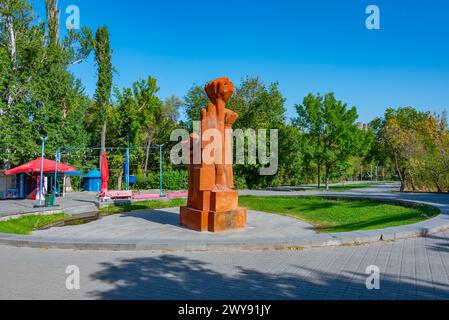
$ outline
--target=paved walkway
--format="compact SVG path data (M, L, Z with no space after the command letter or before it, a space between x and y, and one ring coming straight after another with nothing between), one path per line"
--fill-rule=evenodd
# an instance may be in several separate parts
M29 213L46 211L50 210L63 211L69 214L75 214L89 212L93 212L97 210L95 195L95 193L76 192L74 193L69 193L64 197L58 197L56 202L59 207L53 208L33 208L39 201L26 199L24 200L0 200L0 217Z
M117 243L124 242L133 242L167 244L185 243L200 244L208 242L220 243L233 242L238 243L264 241L271 239L286 239L298 236L311 236L316 234L312 225L302 221L278 215L252 211L248 212L248 228L243 231L235 231L220 233L201 233L179 226L179 208L144 211L137 211L109 216L87 224L37 231L32 234L34 239L56 240L60 239L89 241L93 242L112 241Z
M411 201L430 204L439 207L442 212L438 217L416 224L376 230L317 234L311 225L293 218L253 211L248 211L248 229L243 231L220 233L199 233L179 226L179 208L127 213L106 217L88 224L37 231L30 236L0 235L0 244L5 244L38 248L51 248L97 250L220 250L236 249L253 250L304 248L326 246L349 245L403 239L432 234L449 229L449 195L417 194L404 194L393 192L398 186L390 184L370 188L338 193L313 191L299 192L277 191L242 191L241 194L261 195L265 196L284 195L292 196L317 195L332 197L369 197L398 202Z
M449 299L449 230L425 237L359 246L330 247L296 250L243 251L239 250L202 252L101 251L49 250L0 246L0 299L218 299ZM369 191L371 195L431 202L443 208L449 203L449 196L443 195L398 194L389 192L388 187L377 187ZM65 285L67 276L66 269L70 264L80 267L80 290L68 290ZM380 269L380 290L368 290L365 285L367 277L366 268L373 265ZM365 190L349 192L354 196L367 195ZM125 223L129 217L125 216L116 223Z
M219 299L449 299L449 232L444 232L430 237L361 246L311 249L301 251L211 252L183 252L173 253L52 250L6 247L0 246L0 299ZM80 268L80 290L66 290L66 267L73 264ZM367 290L365 285L367 276L366 267L376 265L380 270L380 290Z

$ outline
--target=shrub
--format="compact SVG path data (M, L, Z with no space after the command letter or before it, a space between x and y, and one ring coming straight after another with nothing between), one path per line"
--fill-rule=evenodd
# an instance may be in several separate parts
M166 169L163 173L163 190L170 190L174 191L179 190L186 190L188 187L188 174L187 170L178 170ZM135 186L136 189L144 190L149 189L159 189L160 185L159 176L159 172L150 171L146 175L141 171L136 174L137 182Z

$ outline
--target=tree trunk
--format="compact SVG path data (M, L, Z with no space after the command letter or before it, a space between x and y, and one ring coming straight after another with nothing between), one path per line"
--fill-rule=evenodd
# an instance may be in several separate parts
M322 163L318 162L317 167L318 183L318 190L320 190L321 186L321 164Z
M405 190L406 184L405 186L405 181L403 181L401 180L400 192L404 192Z
M326 191L329 191L329 186L330 172L330 168L329 164L326 164L325 173L326 178L325 176Z
M69 177L65 177L65 193L68 193L73 192L71 181L71 178Z
M123 169L121 169L119 173L118 179L117 182L117 190L120 190L118 191L122 190L122 183L123 173Z
M106 150L106 135L107 127L107 123L106 120L103 124L101 132L101 138L100 136L101 144L101 149L99 161L99 166L101 169L102 156L103 152L107 151Z
M58 0L46 0L46 13L49 31L49 35L50 41L53 44L58 44L59 46L60 36L60 11L58 8Z
M437 187L437 191L438 193L442 193L442 188L438 181L439 180L435 181L436 187Z
M6 26L8 31L9 39L8 47L11 61L12 65L13 72L15 72L17 68L16 42L15 32L14 29L13 20L11 16L8 16L5 18L6 22ZM9 85L7 96L7 103L8 107L11 107L13 103L13 95L11 87Z
M148 165L150 153L152 140L152 135L151 135L148 137L147 144L145 151L145 155L144 170L144 174L146 175L148 171Z
M416 187L413 175L409 169L408 175L409 174L411 186L412 187L412 191L416 191L417 190Z
M146 175L148 171L148 165L149 159L150 147L148 144L145 151L145 157L144 170L144 174Z
M6 22L9 38L9 42L8 47L12 64L14 70L16 67L16 41L14 28L13 24L13 20L11 16L9 16L5 18Z
M396 170L399 176L401 184L400 191L400 192L404 192L405 190L405 180L404 176L401 172L398 161L396 153L394 153L395 161Z

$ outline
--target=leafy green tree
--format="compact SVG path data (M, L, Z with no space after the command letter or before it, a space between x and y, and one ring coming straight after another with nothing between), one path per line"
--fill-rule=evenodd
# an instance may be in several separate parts
M405 108L393 109L391 108L387 109L385 115L385 121L382 130L382 136L386 141L393 157L397 173L401 183L401 191L405 191L408 183L412 186L412 189L416 190L415 177L415 171L412 159L418 145L419 135L418 124L428 117L428 113L420 112L410 106Z
M108 143L112 146L125 146L129 143L132 146L144 146L143 154L139 154L143 160L135 169L136 172L138 168L143 169L141 175L146 176L150 169L149 164L152 159L151 147L157 144L167 144L169 140L172 130L178 127L179 108L181 107L182 101L174 95L162 102L157 95L159 89L155 78L149 77L145 80L139 80L133 83L132 87L121 89L115 88L115 93L116 101L108 114L108 120L111 124L108 134ZM159 166L159 152L154 159Z
M279 137L287 138L285 132L289 129L286 128L285 105L284 107L285 100L279 89L278 83L271 83L267 87L259 77L247 77L242 80L240 85L236 87L235 93L229 102L228 107L238 113L239 117L234 126L235 129L251 129L255 130L264 129L268 130L273 129L279 130ZM292 144L285 143L278 146L279 162L278 172L272 176L260 176L260 170L263 165L259 163L255 164L251 164L239 165L235 167L235 173L238 178L245 182L246 186L251 187L264 187L272 185L279 185L284 183L282 177L287 175L286 164L286 152L285 148ZM245 154L247 155L247 144Z
M107 27L104 26L97 29L95 40L93 44L97 68L98 77L95 95L95 102L93 105L94 110L91 110L91 117L93 114L93 132L97 132L100 131L100 142L101 150L105 151L106 144L107 122L107 110L110 103L110 99L112 87L113 72L112 61L112 50L110 44L110 36ZM101 154L100 156L100 163L101 161Z
M186 120L182 124L183 127L190 132L193 130L193 121L199 121L201 117L201 109L205 107L209 104L209 100L206 94L204 89L204 85L202 86L194 84L188 91L184 98L184 102L182 106L185 112Z
M449 189L448 183L449 177L448 155L449 145L449 134L447 128L447 122L445 114L439 115L433 115L428 112L421 112L412 107L394 109L390 108L386 111L381 132L382 138L386 141L386 145L393 159L398 178L401 182L401 191L410 190L436 191L441 192Z
M309 157L315 161L317 167L318 185L320 188L321 176L321 167L323 166L325 171L324 174L326 189L328 190L330 181L332 175L339 174L347 168L348 159L354 155L361 155L367 151L372 139L372 133L360 130L355 122L358 117L357 112L355 107L349 108L342 102L336 99L333 93L329 93L324 96L309 94L304 100L302 105L296 105L298 116L294 121L295 125L305 134L308 146L305 151L309 154Z
M75 43L69 43L64 39L65 46L61 46L50 37L59 37L54 32L50 32L52 21L42 22L35 20L32 5L27 1L15 0L1 1L0 8L0 28L1 32L0 43L0 92L2 101L0 115L0 133L2 137L0 141L0 148L3 152L2 160L3 165L12 166L30 160L40 154L40 135L48 136L46 155L53 154L58 147L70 145L85 145L87 136L83 120L89 101L80 82L68 71L68 67L75 56L81 57L89 52L87 41L80 45ZM80 41L88 37L88 33L85 29L83 34L78 35L73 33L72 37L77 37ZM54 12L58 11L57 4L55 1L46 8ZM42 109L36 108L39 101Z

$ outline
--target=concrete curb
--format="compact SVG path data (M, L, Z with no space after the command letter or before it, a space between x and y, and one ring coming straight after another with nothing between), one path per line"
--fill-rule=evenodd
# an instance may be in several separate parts
M12 220L17 219L24 217L33 215L40 216L50 215L60 213L62 212L62 210L58 210L52 209L50 210L34 212L23 213L12 215L0 217L0 222Z
M0 244L10 246L49 249L60 249L108 251L218 251L241 250L299 250L308 248L370 244L383 241L392 241L420 237L426 237L449 229L449 207L441 204L433 204L410 200L386 199L376 199L376 200L388 203L394 203L409 206L415 206L423 203L437 208L442 212L438 216L429 220L411 225L375 230L313 235L294 238L255 238L243 240L215 241L204 241L196 240L184 241L173 239L164 242L125 240L115 241L100 239L83 239L71 240L60 238L47 239L33 236L25 236L0 234ZM339 196L325 196L329 198L343 198L374 199L373 197L354 196L337 195Z
M0 234L0 244L10 246L49 249L95 250L116 251L216 251L239 250L297 250L309 248L352 245L359 245L385 241L391 241L419 237L425 237L449 229L449 223L447 222L443 225L439 225L439 217L426 222L433 221L434 227L410 226L384 229L380 230L360 231L331 234L322 234L294 239L251 239L244 242L235 241L223 242L217 242L211 241L207 242L193 241L184 242L178 241L168 241L165 243L130 241L123 241L111 242L111 240L85 240L81 239L74 241L70 241L62 239L46 239L36 238L32 236L23 236Z

